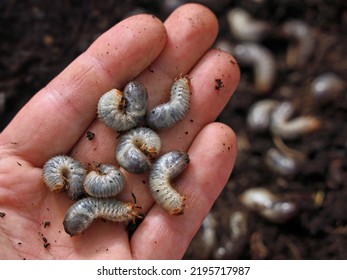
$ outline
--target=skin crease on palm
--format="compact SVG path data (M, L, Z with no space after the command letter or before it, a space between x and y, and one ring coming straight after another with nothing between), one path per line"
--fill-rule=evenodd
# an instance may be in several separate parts
M234 132L225 124L213 122L230 98L239 81L239 70L234 58L225 52L210 49L217 35L218 29L217 19L209 9L197 4L189 4L178 7L164 23L151 15L138 15L125 19L100 36L89 48L28 102L0 135L0 211L7 215L0 218L0 259L177 259L182 258L191 240L228 180L235 161L237 146ZM133 201L131 193L135 194L137 201L146 216L129 241L125 225L97 220L81 235L71 237L64 232L62 223L66 211L73 202L63 193L51 193L42 181L42 166L52 155L67 154L85 163L116 163L114 153L118 134L96 119L96 108L98 100L103 93L112 88L122 89L128 81L136 79L144 83L149 93L149 108L168 99L171 85L176 77L187 75L191 78L191 108L186 118L173 127L159 132L162 142L162 153L176 149L188 152L191 160L187 168L175 181L175 187L182 194L186 195L186 207L183 215L171 216L154 203L148 191L146 175L133 175L124 171L127 181L126 190L116 198L126 201ZM86 137L86 131L93 131L96 137L90 142ZM223 87L216 89L216 79L221 79ZM44 247L44 237L51 246ZM50 222L49 226L43 227L46 221Z

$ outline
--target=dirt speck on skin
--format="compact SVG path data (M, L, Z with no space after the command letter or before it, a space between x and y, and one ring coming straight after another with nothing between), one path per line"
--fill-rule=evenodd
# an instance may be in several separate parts
M49 227L51 223L49 222L51 221L45 221L43 225L45 229L46 228Z
M328 104L320 105L313 102L309 92L310 83L320 74L332 71L342 78L347 77L346 22L346 1L299 1L256 1L252 0L236 1L225 0L221 1L202 1L217 14L220 29L217 37L238 43L231 35L226 18L227 11L236 7L245 9L254 18L269 21L275 28L273 33L259 42L275 56L278 77L272 89L266 96L257 94L253 88L254 73L246 66L241 66L241 81L235 93L217 119L233 128L240 141L241 135L247 145L239 145L238 155L233 172L228 181L225 188L211 209L211 214L219 220L227 221L235 207L241 207L238 198L241 193L252 187L265 187L277 194L287 194L298 199L300 210L288 223L280 225L270 222L249 211L249 234L243 248L238 254L228 253L231 232L228 223L217 223L217 239L207 258L270 259L347 259L346 209L347 201L347 164L345 159L347 132L347 99L345 95ZM94 1L82 6L72 1L66 1L64 5L57 1L36 0L34 5L31 1L4 1L2 5L2 21L7 28L0 30L2 41L0 45L2 76L0 90L6 94L5 108L0 117L0 131L4 129L15 115L34 94L42 88L85 50L98 36L118 22L129 12L140 6L164 21L169 12L164 0L142 1L129 0L123 1ZM292 101L307 112L320 118L326 125L323 129L297 140L285 142L287 146L306 154L308 162L298 174L289 179L272 173L264 164L264 153L275 144L270 133L255 133L249 130L246 122L248 109L257 101L264 98ZM277 27L292 18L302 20L313 28L316 41L315 51L306 65L299 69L287 69L286 64L286 53L290 42L276 37ZM199 251L194 251L189 248L184 258L199 259ZM222 79L214 82L211 91L216 92L221 86ZM206 244L200 240L197 248L203 248ZM12 148L16 148L18 141L11 141ZM199 125L199 119L194 118L194 125ZM155 70L150 76L157 79ZM6 213L0 211L0 217L5 217ZM178 73L181 66L176 61ZM318 200L316 193L323 193ZM195 20L195 29L199 22ZM49 246L48 240L43 246Z
M91 132L92 131L87 131L86 136L89 141L92 141L95 137L95 133Z
M221 89L222 87L223 89L224 85L221 79L215 79L216 85L215 86L215 90L220 91Z

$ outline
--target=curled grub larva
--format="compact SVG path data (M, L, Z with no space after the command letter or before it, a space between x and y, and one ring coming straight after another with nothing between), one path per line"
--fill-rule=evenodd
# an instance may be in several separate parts
M251 43L237 44L234 49L234 54L240 63L246 65L250 65L254 68L255 84L255 88L257 92L261 93L265 93L269 91L272 87L276 76L276 63L274 58L270 51L264 47L258 44Z
M170 101L166 103L158 105L151 110L147 113L146 122L148 126L154 129L163 129L172 126L183 119L189 111L190 103L190 80L187 76L176 80L172 86L171 91Z
M240 199L241 203L250 209L255 211L268 220L277 223L283 223L289 220L297 211L297 205L293 202L286 200L264 188L251 188L241 194Z
M68 210L65 216L63 224L65 231L71 236L73 236L81 233L87 229L93 221L94 219L101 218L112 221L117 222L133 221L140 216L139 212L141 208L135 204L118 201L113 199L101 198L88 197L80 200L74 203Z
M146 113L147 105L147 91L143 84L137 81L133 81L128 83L124 89L124 93L116 89L113 89L107 92L99 99L98 108L98 117L108 126L116 130L117 132L124 131L131 129L137 126L141 120L143 120Z
M187 166L190 160L188 154L178 151L172 151L165 154L155 161L150 171L149 178L149 186L151 194L158 204L172 215L176 215L183 214L184 208L184 196L180 195L173 187L171 181L181 173Z
M345 88L346 87L346 83L338 76L334 73L329 72L331 73L325 73L315 78L311 85L311 93L316 100L320 103L325 103L336 100L340 95Z
M251 17L252 16L243 9L239 8L234 8L227 13L227 17L229 28L236 39L243 41L259 41L269 34L271 30L271 25L267 22L261 20L257 20Z
M300 67L304 65L308 60L313 52L315 45L315 41L313 37L311 28L304 22L299 20L289 20L283 24L282 29L283 35L296 41L288 47L287 58L287 65L290 67Z
M124 134L120 137L119 142L116 148L116 157L118 162L123 168L132 173L138 173L136 174L144 173L150 169L151 165L151 160L156 158L160 150L161 146L161 142L159 137L157 133L150 129L141 127L129 131Z
M299 168L303 165L304 161L304 158L295 156L295 155L287 153L280 152L277 148L271 148L266 152L265 157L265 163L272 171L281 175L287 176L296 174L299 170Z
M254 104L253 104L248 113L247 118L247 124L250 129L254 131L264 131L268 129L270 124L271 117L272 111L273 111L275 107L279 105L279 102L275 100L266 99L258 101Z
M294 139L306 134L310 133L316 130L320 127L320 121L316 117L312 116L305 116L297 117L291 120L289 120L293 114L295 109L291 102L287 101L283 102L274 109L271 116L270 129L272 133L279 136L284 139Z
M90 195L96 197L106 197L115 196L125 188L125 178L121 171L114 166L109 164L102 164L97 166L97 170L89 172L86 177L83 185L86 192Z
M52 158L45 163L43 167L43 177L44 181L51 191L58 192L64 189L67 190L68 196L72 199L76 200L83 196L84 193L83 184L87 171L83 166L82 163L68 156L60 155Z

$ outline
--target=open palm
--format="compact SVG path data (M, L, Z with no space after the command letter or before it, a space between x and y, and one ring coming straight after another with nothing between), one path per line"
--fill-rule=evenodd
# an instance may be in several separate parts
M176 10L164 24L151 15L138 15L124 20L99 37L86 52L81 55L58 76L32 98L0 135L0 211L7 214L0 219L0 258L5 259L172 259L181 258L198 228L228 179L234 164L236 153L236 141L232 129L222 124L213 122L225 105L236 87L239 79L239 71L234 59L228 54L218 50L208 50L215 39L218 29L216 18L207 8L196 4L187 4ZM114 87L120 89L130 80L139 80L147 87L149 96L149 108L167 101L171 85L175 78L184 75L189 75L191 82L191 107L187 117L175 126L158 133L162 140L162 153L176 149L188 152L191 160L187 168L175 182L178 191L187 196L185 213L180 216L171 216L154 203L148 191L146 175L135 175L125 172L128 187L116 198L126 201L133 201L131 193L135 195L145 217L130 239L124 225L96 220L83 235L72 237L65 233L62 223L67 209L73 203L65 193L51 193L42 181L42 166L52 155L67 154L87 164L102 163L115 163L115 149L118 134L96 119L96 108L98 100L103 93ZM88 130L96 134L91 142L86 136Z

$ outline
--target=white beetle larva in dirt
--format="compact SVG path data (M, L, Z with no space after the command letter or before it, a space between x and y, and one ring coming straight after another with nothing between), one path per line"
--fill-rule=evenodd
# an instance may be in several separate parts
M214 248L212 255L213 259L237 259L242 252L248 240L249 236L248 214L244 211L241 211L236 209L231 212L229 219L229 224L221 227L227 233L231 233L225 238L219 238L218 242ZM220 225L225 222L219 221Z
M155 200L158 204L172 215L176 215L183 214L184 208L184 203L185 197L181 195L174 189L171 181L181 173L187 166L190 160L188 154L183 152L177 151L171 151L161 156L159 159L154 162L149 175L149 188L152 195Z
M293 155L288 154L280 152L277 148L271 148L266 152L265 157L265 163L269 168L272 171L281 175L288 176L296 174L302 166L304 162L303 158L296 157Z
M64 189L67 190L68 195L71 199L76 200L80 198L84 194L83 183L87 172L82 163L68 156L63 155L59 155L52 158L45 163L43 167L43 180L52 192L58 192Z
M102 164L97 166L97 170L94 170L88 173L86 177L83 185L86 192L90 195L96 197L110 197L116 195L123 190L124 190L126 182L123 173L114 166L109 164Z
M262 40L265 36L269 34L271 30L271 26L268 22L252 18L250 14L246 10L239 8L234 8L227 13L227 18L230 30L236 39L243 41L258 41Z
M147 108L147 90L143 84L137 81L131 81L126 86L123 92L117 89L112 89L104 94L99 100L98 107L98 117L108 126L114 129L118 132L129 130L137 126L144 118Z
M116 222L120 222L133 221L137 218L141 218L139 210L140 212L141 207L133 203L122 202L114 199L104 198L99 198L89 197L80 200L74 203L68 210L65 216L63 224L65 231L71 236L73 236L81 233L87 229L93 221L94 219L101 218L112 221Z
M290 219L297 211L297 205L293 202L282 198L274 194L265 188L250 188L240 195L240 199L241 203L248 208L255 211L268 220L272 222L279 223L284 223Z
M152 160L156 158L160 151L161 145L161 141L157 133L151 129L147 128L141 127L129 131L122 135L119 140L118 144L116 148L116 158L121 167L122 167L129 172L139 174L144 173L149 170L152 164Z
M255 84L255 90L260 93L265 93L269 91L272 87L276 76L276 62L273 56L270 51L266 48L258 44L252 43L243 43L235 46L234 50L234 54L237 59L241 65L248 65L252 66L254 70Z
M306 134L310 133L320 128L321 124L317 118L313 116L305 116L297 117L291 120L290 121L290 117L294 114L295 109L292 103L288 101L284 101L274 109L271 116L270 129L272 133L279 136L284 139L294 139Z
M190 106L190 93L191 95L190 86L190 79L187 77L177 79L172 85L171 92L170 101L166 103L158 105L149 111L146 116L146 121L147 125L153 129L163 129L172 126L183 119L187 114L189 110Z
M205 218L199 230L189 245L185 255L189 257L192 256L199 259L209 259L211 252L215 246L217 239L216 228L218 224L212 213L210 211Z
M310 27L304 22L300 20L289 20L283 24L282 29L283 34L290 39L294 39L295 43L294 41L288 48L287 57L287 63L289 67L300 67L304 66L312 54L314 50L315 46L315 42L314 38L312 34L313 33Z
M319 75L319 76L314 79L314 80L311 84L311 93L314 98L320 103L325 103L336 100L340 95L342 92L346 87L346 83L338 76L334 73L330 72Z
M254 103L248 112L247 119L247 124L250 129L254 131L264 131L268 129L270 124L271 117L272 111L273 113L274 108L280 104L279 101L268 99L264 99Z

